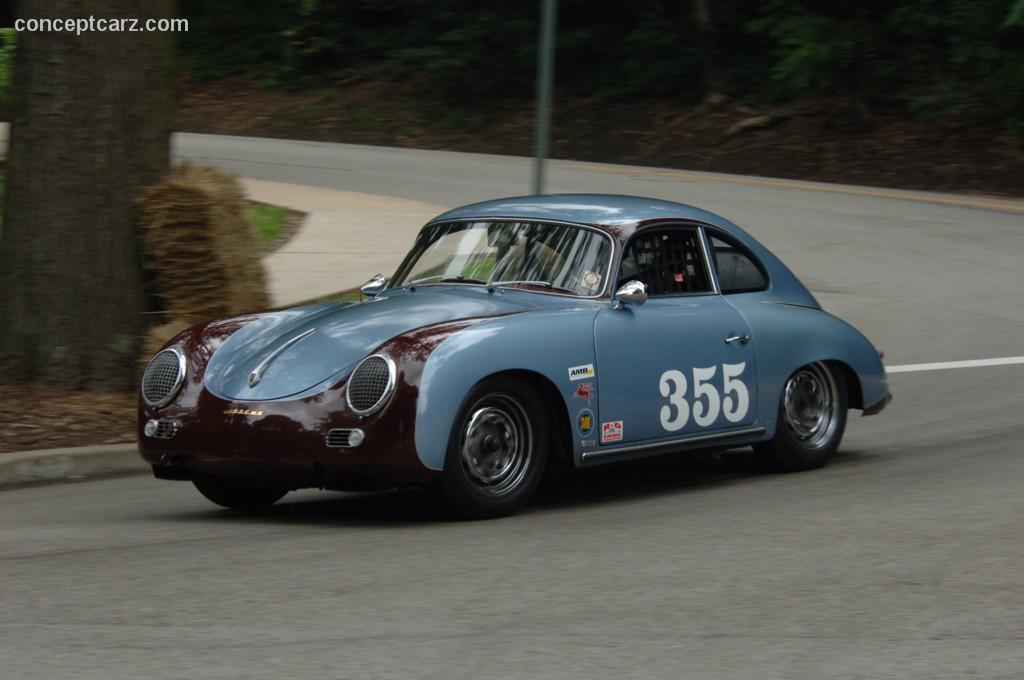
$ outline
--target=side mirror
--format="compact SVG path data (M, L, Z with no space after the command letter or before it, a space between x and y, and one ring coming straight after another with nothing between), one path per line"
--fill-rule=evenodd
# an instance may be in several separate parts
M622 309L626 303L641 305L646 302L648 297L646 284L636 280L632 280L622 285L616 292L614 298L616 309Z
M378 273L365 283L360 289L361 293L369 297L374 297L385 289L387 281L383 275Z

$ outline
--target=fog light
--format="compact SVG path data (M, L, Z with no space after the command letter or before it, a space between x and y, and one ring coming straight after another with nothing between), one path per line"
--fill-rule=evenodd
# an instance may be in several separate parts
M143 431L145 436L151 438L157 433L159 425L158 421L154 419L150 419L145 423Z
M353 429L349 435L349 446L353 447L357 447L361 445L365 440L365 436L364 432L360 429Z

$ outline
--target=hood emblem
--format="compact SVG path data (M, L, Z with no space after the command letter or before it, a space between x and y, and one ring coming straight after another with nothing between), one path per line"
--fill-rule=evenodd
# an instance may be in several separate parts
M255 416L263 416L265 412L261 410L256 410L240 408L228 408L223 411L223 415L232 415Z
M315 332L317 328L312 328L292 338L279 347L271 353L254 369L250 372L247 383L250 388L254 387L261 381L263 373L269 364L287 349Z

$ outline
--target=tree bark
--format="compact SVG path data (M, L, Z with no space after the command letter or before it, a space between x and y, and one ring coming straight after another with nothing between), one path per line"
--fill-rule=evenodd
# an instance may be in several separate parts
M135 202L146 186L156 183L168 168L172 110L173 34L168 32L21 32L17 36L3 229L0 246L0 382L29 381L68 388L123 389L133 382L145 320L146 296ZM16 15L25 18L140 18L173 16L173 0L23 0Z
M724 81L717 60L715 52L716 44L714 24L711 12L711 7L708 0L692 0L694 18L698 31L698 41L701 51L701 60L705 92L708 97L721 93L724 88Z

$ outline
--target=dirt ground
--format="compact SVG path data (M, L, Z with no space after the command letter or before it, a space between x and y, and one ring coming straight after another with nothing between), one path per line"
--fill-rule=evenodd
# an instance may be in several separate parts
M0 385L0 411L4 416L0 426L0 453L26 450L56 448L100 444L129 443L135 441L135 430L137 397L135 393L99 394L84 392L57 391L40 388Z

